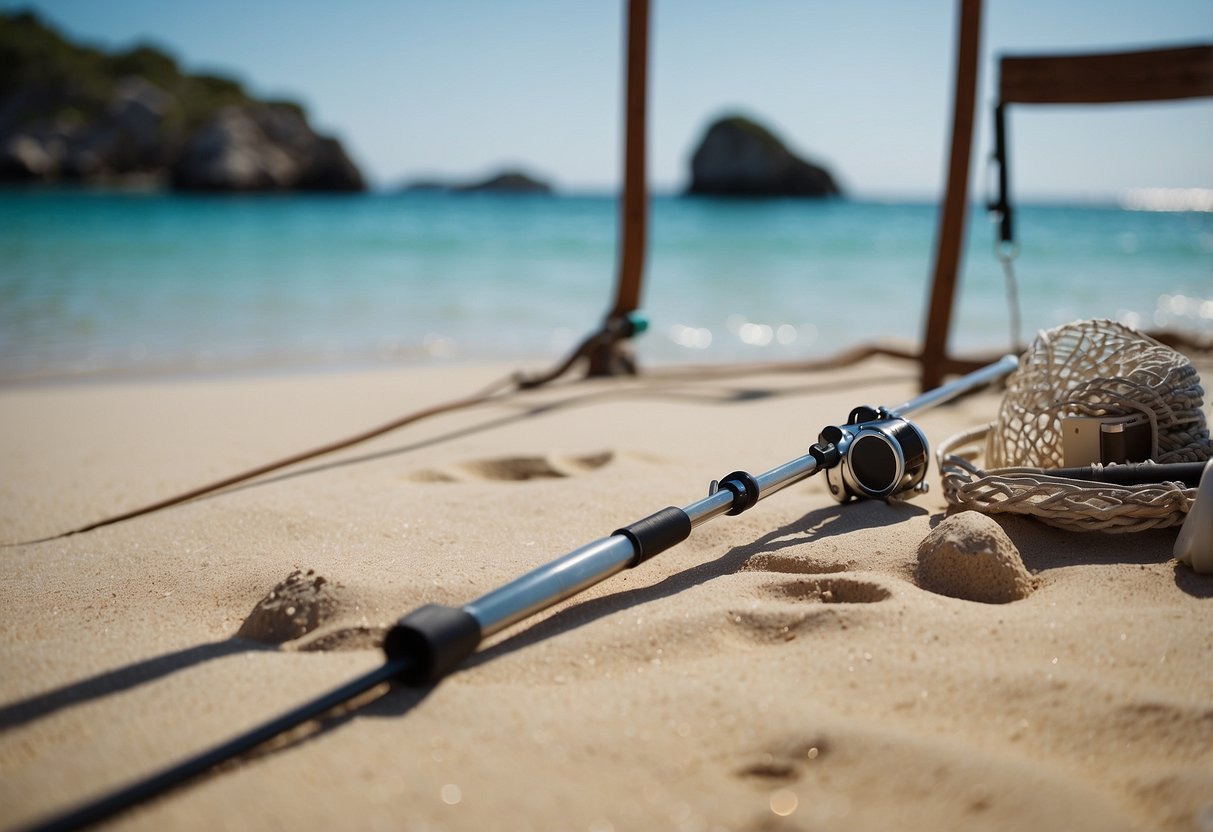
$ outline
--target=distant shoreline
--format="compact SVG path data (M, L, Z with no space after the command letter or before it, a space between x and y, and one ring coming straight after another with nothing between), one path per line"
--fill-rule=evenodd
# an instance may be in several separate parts
M596 188L558 189L550 193L464 192L453 190L402 189L398 185L372 184L362 192L295 191L291 192L180 192L161 182L116 181L104 183L0 183L0 193L33 193L76 192L103 194L159 195L202 200L290 200L314 198L337 201L382 198L436 199L580 199L613 200L618 196L613 190ZM1079 195L1026 195L1016 199L1015 208L1117 209L1128 211L1170 211L1176 213L1213 213L1213 188L1138 188L1119 193ZM940 198L928 194L860 192L808 201L824 205L841 202L863 205L905 205L918 206L939 204ZM651 190L651 200L721 201L740 205L806 201L796 197L723 197L687 194L681 186ZM1152 195L1158 196L1162 207L1151 207L1142 200ZM984 199L970 198L971 209L984 211ZM1168 199L1174 207L1166 207Z

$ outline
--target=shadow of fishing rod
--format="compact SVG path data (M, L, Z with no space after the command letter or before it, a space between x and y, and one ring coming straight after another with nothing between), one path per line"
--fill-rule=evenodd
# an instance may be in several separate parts
M900 522L909 513L921 513L926 510L902 502L889 506L863 502L848 508L836 505L814 510L753 542L734 547L715 559L671 575L657 584L572 604L549 618L475 654L462 667L467 671L628 609L664 599L740 570L752 557L835 535ZM346 689L325 709L233 755L229 743L190 759L198 770L189 779L214 776L236 764L246 765L261 759L309 743L357 718L399 718L407 715L435 690L440 682L419 686L395 685L388 674L379 674L374 683L346 697ZM279 647L236 637L222 641L202 644L146 659L0 707L0 731L5 731L51 716L58 711L126 691L212 660L249 652L281 652ZM35 828L42 830L79 828L98 821L156 793L167 792L151 779L130 789L122 790Z
M566 607L553 615L497 643L475 653L465 662L464 667L473 668L624 611L670 597L723 576L738 573L754 556L775 553L787 548L826 538L903 522L909 517L927 513L926 509L904 502L887 504L859 503L847 506L833 505L806 513L803 517L767 533L757 540L734 547L715 559L676 573L653 585L619 592Z
M132 689L166 676L215 659L248 652L273 652L275 647L248 640L232 638L222 641L201 644L139 661L123 667L107 671L0 707L0 731L5 731L46 717L62 709L85 704L91 701Z

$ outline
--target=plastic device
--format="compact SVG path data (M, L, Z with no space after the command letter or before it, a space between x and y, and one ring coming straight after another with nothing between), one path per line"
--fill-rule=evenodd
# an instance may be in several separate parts
M1205 465L1200 480L1195 500L1189 511L1174 545L1173 554L1179 561L1188 565L1196 572L1204 574L1213 574L1213 460L1209 460Z

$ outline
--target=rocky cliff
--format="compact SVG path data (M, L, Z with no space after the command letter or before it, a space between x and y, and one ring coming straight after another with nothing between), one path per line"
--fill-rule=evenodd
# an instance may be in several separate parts
M365 189L363 177L336 140L318 135L310 126L301 107L289 102L257 101L232 79L183 73L172 57L145 45L115 55L68 42L30 13L0 15L0 181L162 182L184 190L254 191L295 190L357 191Z
M692 158L692 177L688 193L725 196L776 196L817 197L840 195L841 191L832 174L824 168L796 156L767 128L741 116L732 116L716 121L710 126Z

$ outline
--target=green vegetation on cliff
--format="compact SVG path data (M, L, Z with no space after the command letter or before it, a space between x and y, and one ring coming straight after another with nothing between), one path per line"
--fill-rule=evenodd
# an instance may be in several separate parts
M78 181L111 183L131 180L161 182L182 190L257 191L307 190L357 191L365 188L362 176L337 140L314 133L301 106L292 102L256 100L238 81L220 76L184 72L172 56L146 43L115 54L69 41L30 12L0 15L0 181L35 182Z
M125 77L138 76L173 96L165 115L166 126L189 132L202 124L222 106L247 105L254 101L237 80L213 75L184 73L172 56L151 45L143 44L113 55L96 48L71 43L28 11L0 15L0 101L31 90L39 98L34 107L22 108L21 120L90 121L105 114L116 85ZM293 109L303 116L302 108L294 102L276 101L272 105Z

